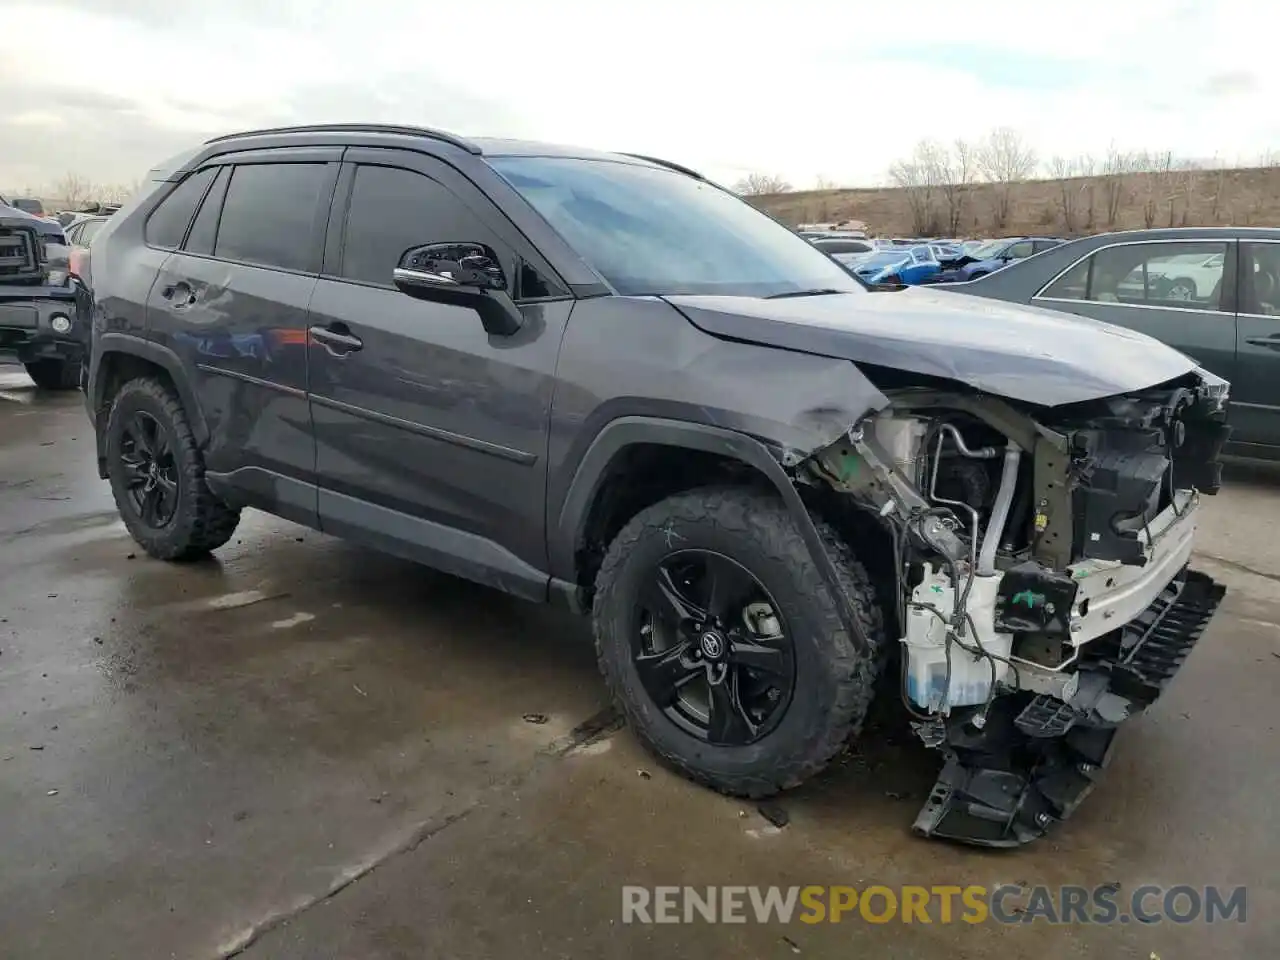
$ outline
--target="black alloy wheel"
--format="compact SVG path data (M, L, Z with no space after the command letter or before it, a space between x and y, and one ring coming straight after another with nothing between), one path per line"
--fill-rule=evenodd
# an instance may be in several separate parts
M177 511L179 500L179 472L170 438L155 417L143 410L135 410L122 427L120 463L123 469L128 502L139 520L151 529L162 529L171 523Z
M766 589L744 566L723 555L703 548L674 551L654 566L636 600L639 615L632 643L633 661L644 689L656 705L679 728L702 741L719 746L745 746L756 742L771 732L786 713L795 688L795 650L776 605Z

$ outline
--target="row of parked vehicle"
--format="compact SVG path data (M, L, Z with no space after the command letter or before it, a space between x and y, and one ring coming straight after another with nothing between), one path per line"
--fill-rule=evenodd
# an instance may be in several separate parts
M1064 238L1044 237L1019 237L992 239L887 239L841 236L834 233L816 234L802 232L802 236L853 271L859 278L870 284L898 284L915 285L969 281L983 277L1009 264L1064 243Z

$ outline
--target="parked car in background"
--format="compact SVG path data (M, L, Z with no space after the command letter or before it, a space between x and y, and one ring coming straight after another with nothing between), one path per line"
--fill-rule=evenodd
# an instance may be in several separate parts
M1172 345L1232 384L1229 420L1233 429L1231 454L1280 460L1280 229L1246 228L1183 228L1110 233L1076 240L975 282L946 288L961 293L1051 308L1138 330Z
M45 218L46 214L42 201L35 198L14 198L6 203L11 206L23 212L36 217Z
M1036 237L1021 237L992 240L963 252L962 256L941 272L936 278L938 283L963 282L978 279L1003 268L1015 261L1027 258L1064 243L1062 238Z
M66 229L66 238L69 249L68 263L71 276L83 283L88 282L86 265L88 261L89 246L93 238L110 219L104 216L89 216L78 220Z
M940 264L929 245L923 244L915 247L895 247L881 250L861 258L852 267L854 274L868 284L898 283L914 285L927 283L940 269Z
M77 295L69 275L68 251L63 230L55 221L0 202L0 356L18 359L38 386L45 389L72 389L79 386L82 352L82 324L78 322Z

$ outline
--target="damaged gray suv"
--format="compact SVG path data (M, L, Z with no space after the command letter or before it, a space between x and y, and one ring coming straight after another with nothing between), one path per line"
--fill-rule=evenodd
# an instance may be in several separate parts
M228 541L244 508L256 508L537 601L559 601L592 616L600 669L637 738L679 772L725 793L757 798L799 784L822 769L859 731L875 693L901 698L919 736L944 757L940 778L915 824L917 832L995 846L1027 842L1070 813L1094 781L1121 723L1154 702L1190 653L1224 591L1188 565L1201 496L1217 492L1228 385L1154 339L1098 323L926 289L869 291L819 249L694 172L660 160L519 142L470 140L418 128L349 124L256 131L212 140L153 173L151 185L106 224L85 266L95 298L86 401L97 435L98 462L130 533L154 558L198 558Z

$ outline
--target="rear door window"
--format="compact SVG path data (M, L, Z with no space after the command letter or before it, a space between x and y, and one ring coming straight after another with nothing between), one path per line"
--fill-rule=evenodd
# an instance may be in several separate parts
M193 215L214 176L214 169L204 169L191 174L166 196L149 216L144 229L145 240L149 245L166 249L175 249L181 245Z
M1102 249L1074 266L1054 281L1038 297L1134 305L1219 310L1221 306L1227 244L1218 242L1178 242L1121 245Z
M326 164L322 163L261 163L236 166L231 176L223 204L214 247L215 257L295 271L314 272L318 269L318 246L315 240L316 213L327 178Z

